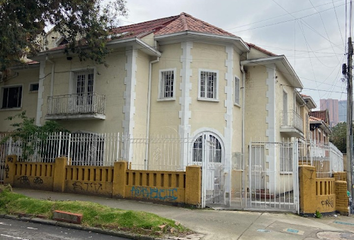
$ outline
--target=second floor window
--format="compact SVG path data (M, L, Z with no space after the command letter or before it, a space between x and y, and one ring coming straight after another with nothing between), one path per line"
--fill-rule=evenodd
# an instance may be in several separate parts
M207 71L200 71L199 93L199 97L203 99L217 99L217 72Z
M2 90L2 109L19 108L21 107L22 95L22 86L16 86L12 87L3 87Z
M174 94L175 75L175 71L173 70L163 70L161 71L160 72L160 89L159 98L162 99L170 99L175 97Z

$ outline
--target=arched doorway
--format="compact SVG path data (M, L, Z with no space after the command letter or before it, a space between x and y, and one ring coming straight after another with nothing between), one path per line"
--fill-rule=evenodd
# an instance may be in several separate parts
M224 204L224 185L225 181L224 176L224 148L221 139L211 132L205 132L198 134L193 142L192 151L192 156L193 164L201 165L203 170L202 171L202 192L203 190L202 198L202 202L207 205L218 204Z

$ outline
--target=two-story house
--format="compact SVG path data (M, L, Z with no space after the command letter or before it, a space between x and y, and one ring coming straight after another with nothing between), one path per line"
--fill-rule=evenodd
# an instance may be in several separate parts
M305 101L298 92L304 86L285 56L274 54L253 44L244 42L241 38L185 13L173 16L116 28L112 33L108 45L112 52L106 57L106 65L98 65L91 61L81 61L74 55L64 55L65 41L53 32L51 48L42 52L34 59L37 63L25 69L13 69L14 77L1 84L2 113L9 116L24 110L40 125L47 120L59 121L62 126L73 132L78 131L93 134L119 132L132 139L141 137L146 140L143 145L145 153L142 157L135 157L137 146L133 144L123 145L124 159L136 166L142 166L146 169L154 168L170 157L169 169L182 169L191 164L203 165L203 182L204 196L209 203L236 204L245 204L247 196L251 199L277 198L281 195L288 200L288 193L292 194L297 169L293 165L297 152L294 148L294 142L305 141L307 130L304 117ZM176 137L180 140L172 157L158 152L163 148L152 149L148 140L156 135ZM9 123L0 121L0 131L10 131ZM104 143L105 139L101 137L100 141Z

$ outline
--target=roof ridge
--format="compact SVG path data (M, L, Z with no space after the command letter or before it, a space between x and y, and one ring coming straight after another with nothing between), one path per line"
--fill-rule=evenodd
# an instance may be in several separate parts
M210 27L212 27L219 30L219 31L227 34L232 35L236 37L237 36L224 30L223 29L209 23L204 21L189 14L183 12L185 16L189 17L193 19L201 22L209 26Z
M187 31L189 30L187 21L186 20L186 13L182 12L180 15L183 25L184 30Z

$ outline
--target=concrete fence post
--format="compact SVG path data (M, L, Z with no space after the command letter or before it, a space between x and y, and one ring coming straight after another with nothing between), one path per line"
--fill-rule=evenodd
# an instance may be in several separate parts
M114 163L114 167L113 186L112 197L123 198L125 198L125 194L126 178L127 167L128 165L127 161L119 161Z
M312 214L316 212L317 208L316 203L316 170L314 166L302 165L303 166L299 166L300 174L299 178L300 178L299 184L300 190L300 212L305 214L312 213Z
M5 168L5 172L4 183L6 184L10 184L12 187L14 184L15 175L16 173L15 164L17 160L17 155L9 155L6 157Z
M202 187L202 177L201 166L194 165L192 166L187 166L186 169L186 173L185 194L185 203L187 204L199 206L201 205Z
M65 176L66 172L67 158L65 157L60 157L55 159L54 169L53 176L53 191L62 192L66 191L65 190Z

